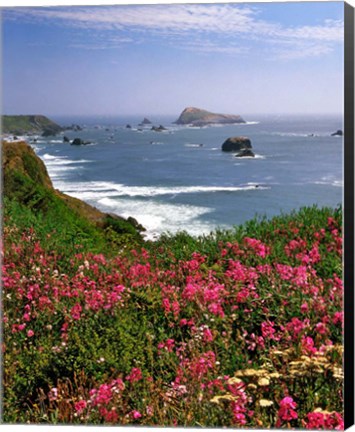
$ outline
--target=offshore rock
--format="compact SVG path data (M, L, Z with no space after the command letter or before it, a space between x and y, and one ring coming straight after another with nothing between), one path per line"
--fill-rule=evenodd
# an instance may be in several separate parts
M222 151L229 152L240 152L241 150L250 149L252 148L251 142L249 138L240 136L236 136L238 137L231 137L226 140L225 141L222 145Z
M152 127L151 130L156 132L160 132L166 130L167 130L164 126L160 125L159 127L155 126Z
M337 131L331 134L331 136L343 136L343 131L341 130L337 130Z
M144 118L142 122L138 124L140 125L138 126L150 125L152 124L150 120L148 118Z
M242 150L238 152L235 156L236 157L255 157L255 155L251 149L242 149Z
M71 145L86 145L92 143L89 141L85 141L80 138L75 138L71 143Z
M200 127L209 125L218 124L224 124L245 123L245 122L240 115L222 114L215 113L211 112L201 109L193 107L188 107L183 110L178 119L173 123L180 125L188 125Z
M68 130L77 131L81 131L83 130L81 126L77 124L73 124L70 126L68 126L64 129Z

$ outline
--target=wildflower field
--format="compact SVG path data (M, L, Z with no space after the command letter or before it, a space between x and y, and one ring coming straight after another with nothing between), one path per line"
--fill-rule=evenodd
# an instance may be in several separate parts
M97 251L94 245L76 241L76 235L63 239L59 230L43 228L24 214L20 217L13 207L8 206L3 226L3 343L2 347L4 400L3 405L4 421L9 423L100 424L220 427L343 429L343 348L342 209L305 208L296 213L267 220L255 220L229 231L218 231L208 236L194 238L184 233L162 236L159 241Z

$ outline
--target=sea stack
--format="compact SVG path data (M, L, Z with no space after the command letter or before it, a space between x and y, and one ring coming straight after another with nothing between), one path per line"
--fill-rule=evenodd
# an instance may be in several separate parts
M150 120L149 119L145 117L141 123L139 123L139 126L151 125L152 124Z
M75 138L71 143L71 145L87 145L92 143L89 141L85 141L80 138Z
M222 145L222 151L227 152L232 152L236 153L236 157L253 157L255 156L252 150L251 151L252 147L251 142L249 138L241 136L236 136L238 137L231 137L224 141Z

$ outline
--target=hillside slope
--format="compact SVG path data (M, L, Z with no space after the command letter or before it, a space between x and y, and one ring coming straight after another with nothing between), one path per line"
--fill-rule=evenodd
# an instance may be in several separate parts
M70 227L70 233L74 237L78 234L95 239L100 243L102 239L107 241L107 234L120 236L127 236L126 241L138 241L142 239L140 233L143 229L133 218L125 219L118 216L104 213L82 201L64 194L54 189L44 164L37 156L32 148L25 141L15 143L3 142L2 147L3 179L3 188L5 203L16 202L21 208L36 214L40 214L52 221L57 221L57 225L66 229Z
M46 117L42 115L3 115L2 118L2 130L4 134L14 134L18 135L31 134L43 134L54 135L62 131L64 129L53 121Z

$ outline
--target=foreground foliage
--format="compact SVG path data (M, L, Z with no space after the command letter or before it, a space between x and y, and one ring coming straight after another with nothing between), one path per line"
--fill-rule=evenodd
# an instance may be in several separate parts
M183 233L173 236L163 236L157 243L146 243L145 247L115 255L92 253L89 249L70 244L71 256L56 252L50 233L45 237L35 229L16 224L9 211L4 220L3 304L4 421L9 422L41 422L48 423L258 427L295 427L315 429L343 429L342 410L342 337L343 333L342 236L342 215L340 210L308 208L292 215L275 218L270 221L254 221L228 232L218 232L205 237L193 238Z

